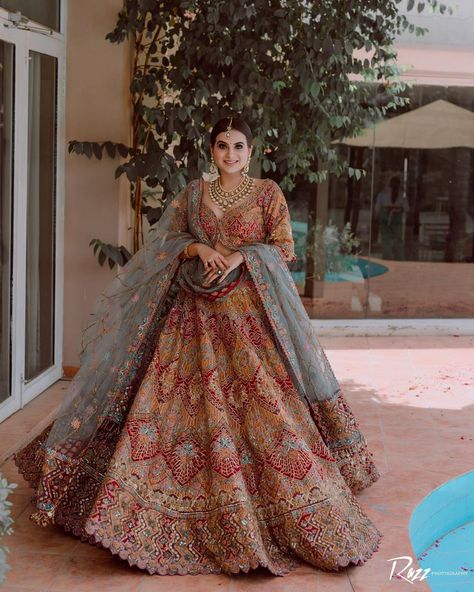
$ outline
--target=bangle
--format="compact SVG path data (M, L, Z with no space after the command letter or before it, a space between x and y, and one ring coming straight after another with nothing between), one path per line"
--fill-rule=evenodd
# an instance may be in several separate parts
M196 243L194 243L194 242L187 245L184 250L184 257L187 259L192 258L188 251L189 246Z

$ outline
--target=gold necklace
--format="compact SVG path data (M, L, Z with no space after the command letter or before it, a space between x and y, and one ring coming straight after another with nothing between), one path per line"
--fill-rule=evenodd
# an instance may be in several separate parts
M209 183L209 196L224 212L229 208L239 201L251 191L253 187L253 179L244 173L244 177L237 187L229 191L223 189L220 183L220 177L214 180Z

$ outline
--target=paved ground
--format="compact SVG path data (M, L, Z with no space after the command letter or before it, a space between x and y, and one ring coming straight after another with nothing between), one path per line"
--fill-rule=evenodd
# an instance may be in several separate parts
M265 591L272 592L394 592L398 590L422 591L429 589L426 583L408 583L395 579L389 580L391 564L387 561L390 557L413 555L408 536L408 520L413 507L431 490L451 478L474 468L474 337L323 338L322 343L367 438L382 476L378 482L357 497L384 535L380 550L363 566L354 567L338 574L320 572L309 565L281 578L268 575L263 569L235 576L150 576L101 550L78 541L58 528L41 529L29 522L29 489L18 475L10 459L0 469L11 479L20 485L11 499L14 503L15 533L8 539L12 567L1 592L86 592L94 590L117 592L183 592L187 590L211 592ZM25 438L25 431L41 418L42 407L51 413L51 404L43 394L43 403L33 402L33 413L26 408L14 416L15 422L0 426L0 436L9 448ZM52 397L57 397L65 384L60 382L52 388ZM460 581L459 591L470 592L469 584Z

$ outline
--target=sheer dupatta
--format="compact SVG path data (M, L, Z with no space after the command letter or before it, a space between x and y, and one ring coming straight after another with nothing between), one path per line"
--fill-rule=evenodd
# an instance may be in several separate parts
M36 489L37 512L31 518L41 525L53 521L64 524L67 519L67 493L80 483L87 491L87 498L91 504L134 397L146 370L164 320L179 286L220 297L237 284L246 268L254 283L262 302L287 369L299 393L313 408L321 402L329 402L336 398L340 389L301 301L287 265L294 257L290 220L286 200L275 182L269 206L265 214L266 242L240 246L245 262L222 282L209 289L202 287L204 269L199 256L185 261L179 256L187 245L196 241L212 246L200 222L199 211L202 189L201 181L197 179L188 184L169 204L158 223L153 227L146 243L120 271L114 280L98 298L88 326L84 329L80 357L80 369L71 382L56 420L35 449L37 470L26 476ZM16 461L22 471L22 456L20 452ZM74 528L80 531L81 518Z

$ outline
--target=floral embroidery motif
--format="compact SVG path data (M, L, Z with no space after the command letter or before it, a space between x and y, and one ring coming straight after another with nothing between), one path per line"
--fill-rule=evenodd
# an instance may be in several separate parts
M304 441L295 434L287 429L283 429L280 433L276 442L270 452L267 460L268 464L281 473L291 478L301 480L307 475L313 464L311 460L310 451Z
M159 429L155 422L152 418L132 418L127 424L127 430L130 438L131 448L131 456L132 460L137 461L153 458L159 452L158 435Z
M204 449L194 437L190 436L181 436L178 440L175 445L163 452L163 456L175 479L180 485L184 485L191 481L206 464L206 455Z
M211 451L210 462L213 469L218 473L224 477L229 478L240 470L240 465L239 456L231 436L225 428L221 428L211 441L210 446Z

